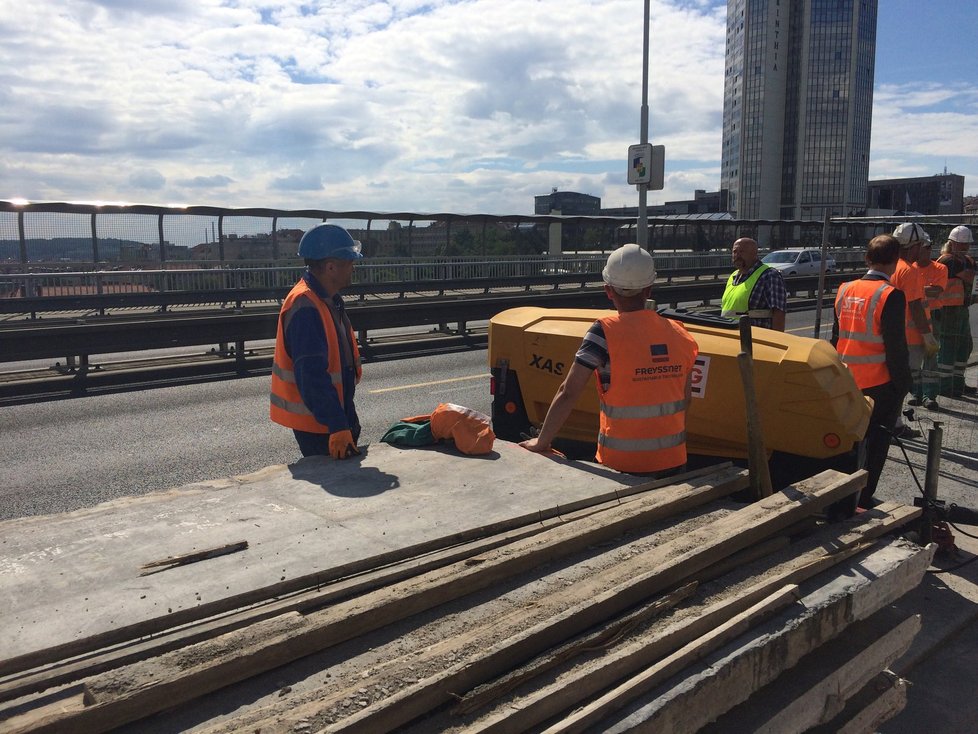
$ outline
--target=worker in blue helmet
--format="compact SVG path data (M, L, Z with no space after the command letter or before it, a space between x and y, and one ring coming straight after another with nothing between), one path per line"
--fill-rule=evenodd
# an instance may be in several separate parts
M355 388L362 374L359 350L340 292L351 284L355 262L363 257L360 244L341 226L323 223L305 232L299 243L298 254L306 262L306 271L284 300L279 314L272 374L270 405L270 420L292 429L303 456L327 455L340 460L359 454L357 443L361 429L354 403Z

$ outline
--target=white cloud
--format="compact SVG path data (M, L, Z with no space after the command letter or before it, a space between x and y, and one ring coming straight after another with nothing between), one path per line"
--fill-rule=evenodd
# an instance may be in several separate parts
M0 10L0 157L5 163L0 198L131 200L137 184L163 201L251 206L508 213L532 211L533 197L556 187L600 195L610 207L637 202L636 192L625 184L625 149L639 139L643 5L633 0L304 0L178 0L34 0ZM667 188L649 200L690 199L693 188L717 188L726 4L717 0L654 0L650 52L650 124L652 141L667 145ZM975 171L974 90L921 85L912 90L888 87L877 91L873 155L909 168L953 151ZM908 134L907 116L922 132ZM874 161L874 174L890 175Z

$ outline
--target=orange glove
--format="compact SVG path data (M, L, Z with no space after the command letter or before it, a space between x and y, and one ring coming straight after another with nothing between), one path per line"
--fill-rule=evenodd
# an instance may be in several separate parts
M350 456L360 454L350 430L332 432L329 437L329 452L331 457L335 459L344 459Z

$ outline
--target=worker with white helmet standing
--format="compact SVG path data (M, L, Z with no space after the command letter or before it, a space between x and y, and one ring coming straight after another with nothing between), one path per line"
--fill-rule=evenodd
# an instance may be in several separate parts
M587 332L567 376L554 397L538 436L520 444L534 452L549 452L552 441L569 416L591 375L595 375L600 405L600 421L596 458L603 465L628 473L665 476L682 471L686 462L686 411L691 396L692 370L698 351L695 341L680 323L664 318L646 307L656 273L652 255L636 244L627 244L611 253L602 274L606 293L618 313L598 319Z
M902 291L906 298L906 338L909 354L909 360L914 382L922 383L922 371L926 355L936 355L939 348L925 304L925 281L919 269L912 267L920 258L920 250L932 240L921 224L909 222L897 225L892 236L898 240L900 247L900 255L896 269L890 279L891 284ZM921 438L921 432L904 425L902 419L898 422L898 438ZM935 401L930 409L938 408Z
M970 229L964 225L952 228L948 240L949 251L937 260L948 268L948 284L943 296L941 344L938 356L938 370L941 376L940 394L953 398L968 394L975 395L976 389L965 384L964 373L973 347L969 314L969 307L973 299L971 294L976 270L976 262L967 252L975 240Z

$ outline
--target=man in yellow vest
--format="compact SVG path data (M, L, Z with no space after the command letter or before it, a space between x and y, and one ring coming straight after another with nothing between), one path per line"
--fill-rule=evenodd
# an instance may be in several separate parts
M903 292L892 285L890 279L896 269L901 246L892 235L879 235L869 242L865 258L868 270L861 279L843 283L837 292L832 337L832 342L852 373L857 385L863 393L873 399L874 405L865 439L866 466L868 479L859 501L860 507L869 507L885 463L890 443L903 402L912 383L905 327L906 298Z
M732 262L738 268L729 277L721 300L722 315L736 319L745 314L749 316L752 325L784 332L787 306L787 294L781 272L758 260L758 244L751 238L739 238L732 246Z
M303 456L328 455L340 460L359 453L356 443L361 429L354 403L355 388L362 374L358 346L340 294L341 290L350 285L355 262L362 258L359 245L343 227L323 223L307 231L300 240L298 253L305 261L306 271L284 300L279 314L271 382L270 415L272 421L292 429Z
M597 320L586 334L570 371L554 397L538 436L520 444L534 452L549 452L552 441L569 416L591 375L595 374L600 404L600 421L596 458L599 463L622 472L663 477L683 471L686 463L686 411L691 395L692 368L698 352L696 342L680 323L664 318L646 307L656 273L652 256L637 244L627 244L610 254L602 275L607 295L618 313Z
M969 228L963 225L955 227L951 230L948 241L950 251L937 260L948 268L948 284L943 297L941 343L938 358L938 368L941 375L940 394L954 398L964 395L976 395L976 389L965 384L964 373L973 347L969 311L972 300L971 296L976 270L975 260L967 254L974 241L973 234Z

